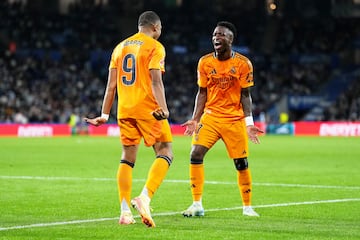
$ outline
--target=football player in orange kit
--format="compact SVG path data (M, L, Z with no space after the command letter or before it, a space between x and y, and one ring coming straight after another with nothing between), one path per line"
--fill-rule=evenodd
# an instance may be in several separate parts
M172 147L172 136L168 119L169 115L162 78L162 74L165 70L165 49L161 43L157 41L161 34L162 25L159 17L154 11L146 11L139 16L138 23L138 32L118 44L113 51L110 63L108 80L103 102L101 116L91 119L85 118L86 122L98 126L107 122L117 89L118 102L117 117L120 130L120 136L123 150L117 174L117 180L121 213L119 223L126 225L135 223L130 207L130 203L137 210L141 217L143 223L150 227L155 227L155 223L151 216L149 204L151 199L165 177L173 158ZM156 157L149 171L147 180L140 195L131 200L132 178L132 173L136 160L139 144L143 137L146 146L153 146Z
M263 131L254 125L252 114L252 101L250 91L250 87L254 85L253 78L253 68L251 63L248 58L232 50L232 45L233 41L236 36L236 27L230 22L223 21L218 23L213 33L212 40L215 51L200 58L197 71L198 77L198 92L196 98L192 119L182 125L186 126L185 135L193 135L190 165L190 179L193 204L186 210L181 213L186 217L197 216L203 216L205 212L202 203L202 198L204 182L204 166L203 159L210 148L220 139L224 141L229 157L233 159L237 173L237 180L243 204L243 215L250 216L259 216L251 206L251 201L252 181L247 157L249 152L248 143L248 138L256 144L260 143L257 135Z

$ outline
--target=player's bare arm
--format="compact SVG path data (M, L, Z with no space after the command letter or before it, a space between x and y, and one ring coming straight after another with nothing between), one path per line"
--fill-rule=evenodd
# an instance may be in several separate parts
M193 114L192 118L181 125L186 127L184 134L184 135L191 136L195 130L198 122L199 122L202 115L204 111L205 105L207 98L207 90L208 89L199 87L196 97L195 101L195 105Z
M157 69L151 69L150 72L152 80L152 89L155 99L159 106L159 108L154 110L152 114L157 120L161 120L166 119L169 117L169 112L167 106L164 87L162 79L162 74L161 70Z
M245 117L252 117L252 100L250 92L250 88L243 88L241 92L241 100L240 100L242 105ZM251 141L256 144L259 144L260 142L258 135L259 133L263 133L263 131L254 125L247 125L247 130L248 136Z
M104 96L102 108L102 115L95 118L89 119L91 118L84 118L84 121L95 126L99 126L107 122L110 111L115 98L116 91L117 85L117 70L114 68L109 70L107 85Z

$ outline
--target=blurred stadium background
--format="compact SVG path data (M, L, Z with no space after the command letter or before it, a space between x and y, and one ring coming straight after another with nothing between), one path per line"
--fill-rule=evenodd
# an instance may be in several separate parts
M0 123L18 123L77 124L85 116L93 117L99 114L107 78L108 64L112 48L124 38L137 31L137 17L143 10L155 10L163 21L163 33L160 40L167 49L165 83L172 124L181 123L191 116L196 92L196 67L199 57L212 50L211 35L217 20L233 21L239 32L233 48L251 59L254 66L255 86L252 91L255 120L269 126L297 121L314 122L337 121L360 122L360 0L233 0L229 1L215 0L1 0L0 5ZM116 109L114 105L109 122L116 123Z

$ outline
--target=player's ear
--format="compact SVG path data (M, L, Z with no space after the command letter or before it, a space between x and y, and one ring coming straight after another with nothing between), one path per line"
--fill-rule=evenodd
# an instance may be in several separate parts
M229 40L232 45L234 38L233 34L230 34L229 36Z
M152 24L152 31L155 32L156 32L158 27L159 27L158 24Z

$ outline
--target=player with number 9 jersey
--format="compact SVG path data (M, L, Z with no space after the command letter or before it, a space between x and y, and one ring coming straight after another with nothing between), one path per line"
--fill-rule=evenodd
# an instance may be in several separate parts
M160 69L164 74L165 70L165 50L162 44L155 39L143 33L139 32L122 41L116 46L112 55L109 68L116 68L118 73L117 80L118 105L117 118L120 119L126 118L145 119L153 119L151 112L160 106L158 106L152 92L151 83L151 77L149 73L149 69Z
M117 120L120 131L122 150L121 158L117 174L117 181L119 197L120 213L119 224L126 225L136 223L130 208L131 205L138 213L143 223L149 227L156 227L150 212L150 201L164 179L173 160L171 130L168 119L169 115L162 76L165 71L164 65L165 49L157 40L161 34L162 26L160 18L154 11L145 11L139 16L138 25L138 32L119 43L114 49L110 61L108 79L101 111L101 115L95 118L84 118L86 122L95 126L99 126L107 122L116 94L118 103ZM142 139L145 145L154 149L155 159L149 170L144 187L139 196L131 199L132 189L132 174L137 158L137 153Z

